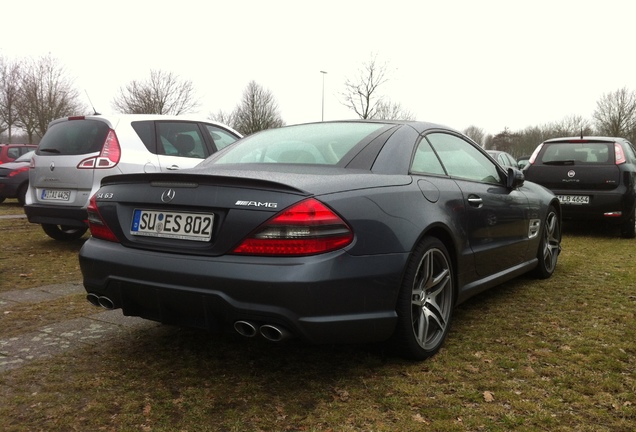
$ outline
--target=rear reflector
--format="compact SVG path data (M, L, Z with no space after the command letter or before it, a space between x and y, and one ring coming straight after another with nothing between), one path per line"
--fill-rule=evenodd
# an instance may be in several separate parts
M254 232L231 252L235 254L281 256L303 256L324 253L342 248L353 242L353 233L347 224L329 208L316 199L311 198L303 201L283 211L265 223Z
M614 218L618 218L622 217L622 211L617 211L613 212L605 212L604 215L606 217Z

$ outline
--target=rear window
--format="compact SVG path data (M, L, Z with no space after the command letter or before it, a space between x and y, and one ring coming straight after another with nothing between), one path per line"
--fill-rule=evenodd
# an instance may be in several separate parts
M539 162L545 164L565 162L570 162L588 164L613 164L613 143L545 143L542 153L539 156Z
M37 154L79 155L100 152L104 143L109 130L108 125L103 122L95 120L71 120L54 124L47 130L38 147Z
M338 164L348 152L364 139L374 132L387 125L379 123L342 123L299 125L267 130L246 138L210 159L210 163L219 164L261 163L282 164L311 164L334 165Z

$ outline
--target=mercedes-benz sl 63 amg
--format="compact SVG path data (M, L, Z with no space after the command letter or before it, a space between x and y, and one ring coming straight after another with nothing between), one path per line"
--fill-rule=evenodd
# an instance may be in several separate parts
M195 168L171 173L133 174L107 177L88 205L88 219L92 235L79 252L83 279L90 303L108 308L121 308L125 314L171 324L237 332L247 337L260 336L276 341L295 336L313 343L356 343L386 341L408 358L425 359L438 351L449 331L454 306L475 294L527 272L546 279L554 273L561 245L560 203L548 189L526 181L518 169L503 169L476 144L457 131L427 122L339 121L297 125L263 131L242 139L206 159Z

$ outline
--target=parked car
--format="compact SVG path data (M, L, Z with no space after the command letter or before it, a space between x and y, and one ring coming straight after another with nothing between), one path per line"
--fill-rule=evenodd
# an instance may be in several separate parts
M36 149L38 145L26 144L0 144L0 164L12 162L21 156L28 152Z
M5 163L0 166L0 203L4 202L6 198L16 198L21 205L24 205L25 196L28 186L30 161L34 154L34 149L18 157L15 161Z
M606 221L620 224L622 238L636 238L636 153L632 144L623 138L601 137L574 137L572 138L556 138L545 141L538 146L531 157L525 175L527 179L543 185L553 191L561 201L564 219L584 221Z
M518 169L519 167L518 163L514 157L508 153L503 151L491 150L487 150L487 153L495 159L502 167L507 168L514 168Z
M391 341L408 358L423 359L437 352L448 333L454 306L479 292L527 272L546 279L554 273L561 243L560 203L549 190L524 180L520 170L503 170L477 144L456 131L432 123L385 121L340 121L290 126L256 133L211 156L195 168L172 173L132 174L105 178L87 208L92 236L83 244L79 256L87 298L93 304L164 323L234 331L248 337L259 335L276 342L294 335L312 343L348 343Z
M532 155L524 155L517 159L517 162L519 169L524 170L529 164L529 160L531 156Z
M240 138L239 133L224 125L208 120L198 120L180 116L136 115L103 116L96 115L64 118L53 121L43 137L32 161L29 186L26 197L25 212L30 222L41 224L46 234L57 240L70 240L79 238L88 230L86 208L89 199L99 187L100 181L108 175L141 172L162 172L194 167L206 157Z

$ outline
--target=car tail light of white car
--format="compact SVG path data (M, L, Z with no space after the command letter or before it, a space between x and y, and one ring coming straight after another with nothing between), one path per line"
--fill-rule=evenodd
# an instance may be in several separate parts
M121 156L121 148L114 130L111 129L108 133L101 151L98 156L85 159L80 162L77 166L78 169L105 169L112 168L118 164Z

